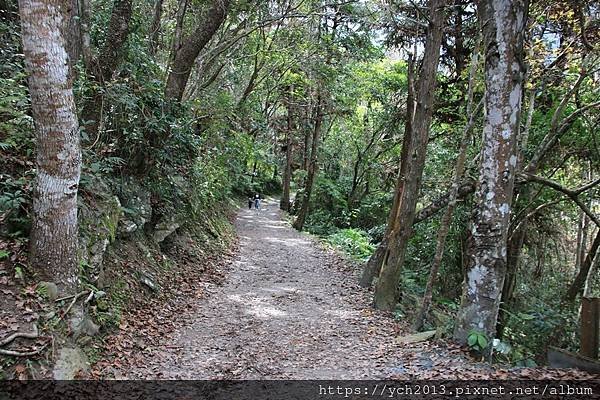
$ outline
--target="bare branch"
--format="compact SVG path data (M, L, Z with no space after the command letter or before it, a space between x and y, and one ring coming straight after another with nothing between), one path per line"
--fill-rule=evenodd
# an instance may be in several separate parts
M528 173L521 173L520 176L527 181L539 183L562 193L569 197L572 201L576 203L585 214L600 228L600 220L579 197L580 194L599 184L600 183L600 179L576 189L569 189L552 180Z

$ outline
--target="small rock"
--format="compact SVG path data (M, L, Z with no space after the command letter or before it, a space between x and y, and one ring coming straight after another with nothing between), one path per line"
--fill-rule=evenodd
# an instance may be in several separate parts
M73 315L70 321L71 330L72 330L74 338L77 338L85 335L90 336L94 336L98 334L100 327L99 325L95 324L89 315L83 311L82 307L76 307L73 311Z
M162 222L156 225L156 229L153 235L154 240L158 243L160 243L177 230L181 225L176 222L170 221L168 222Z
M149 288L154 292L156 292L158 291L158 287L154 281L148 275L142 274L140 277L140 282L145 285Z
M102 291L99 290L99 291L94 292L94 299L96 300L102 298L106 296L106 292Z
M415 343L425 341L430 339L434 337L437 331L436 330L432 330L430 331L420 332L418 333L407 335L400 337L396 338L396 342L399 343Z
M123 237L127 237L130 235L138 229L138 225L134 222L130 220L126 219L122 219L119 223L118 231L120 236Z

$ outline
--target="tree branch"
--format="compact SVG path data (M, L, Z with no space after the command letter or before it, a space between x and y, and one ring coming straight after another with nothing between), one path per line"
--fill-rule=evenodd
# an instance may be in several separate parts
M600 228L600 220L589 208L584 202L579 199L579 195L585 191L599 184L600 183L600 179L576 189L569 189L552 180L548 179L532 174L523 172L519 174L524 180L531 182L535 182L551 188L564 194L576 203L585 214Z

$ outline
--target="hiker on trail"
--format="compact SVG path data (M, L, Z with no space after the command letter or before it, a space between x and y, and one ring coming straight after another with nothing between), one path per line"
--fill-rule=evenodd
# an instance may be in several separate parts
M261 195L257 194L256 193L254 201L255 209L259 210L260 208L260 196Z
M252 209L252 207L254 203L254 200L251 195L250 197L249 195L248 200L248 209Z

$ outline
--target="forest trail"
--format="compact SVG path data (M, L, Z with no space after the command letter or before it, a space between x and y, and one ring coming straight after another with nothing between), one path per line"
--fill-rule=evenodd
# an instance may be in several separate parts
M163 346L154 350L139 367L126 371L127 378L144 379L206 379L217 378L254 379L258 378L333 379L381 378L410 372L399 361L404 360L416 363L416 369L433 367L433 361L419 347L418 352L396 345L395 338L402 329L393 319L372 310L370 292L357 286L357 275L333 252L322 248L309 236L296 231L282 219L275 200L267 199L261 211L240 209L235 225L241 242L224 284L207 286L208 297L200 300L189 324L163 340Z

